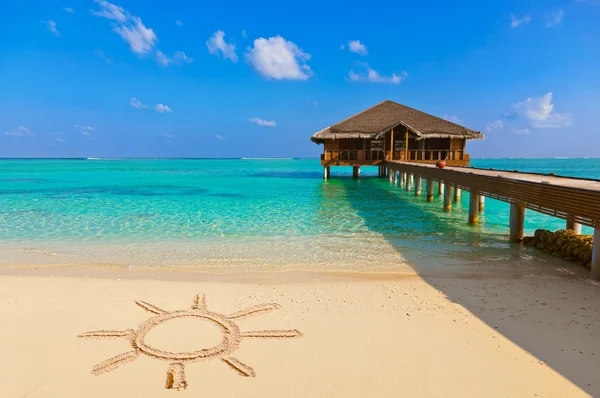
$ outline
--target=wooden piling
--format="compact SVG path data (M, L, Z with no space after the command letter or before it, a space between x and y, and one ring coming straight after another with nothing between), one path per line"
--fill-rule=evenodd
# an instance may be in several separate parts
M569 214L570 215L567 215L566 225L566 229L574 231L576 235L581 235L582 229L582 225L576 222L575 221L574 216Z
M324 180L328 180L330 176L330 166L325 166L324 169Z
M445 187L442 180L439 180L438 183L438 196L440 196L444 195L444 187Z
M456 202L460 202L461 193L461 189L455 183L454 188L454 195L453 200L456 204Z
M415 196L419 196L421 193L422 178L420 175L416 175L415 178L415 191L414 189Z
M431 178L427 178L426 182L427 202L432 202L434 199L434 182Z
M410 173L407 176L407 181L406 179L405 187L406 191L410 191L412 189L412 185L413 175L414 174Z
M468 223L472 225L478 224L480 198L480 195L476 189L471 188L470 192L469 205L469 210Z
M479 197L479 212L482 213L484 212L485 202L485 196L481 195Z
M360 177L360 166L353 166L353 176L354 178L359 179Z
M591 270L591 278L594 280L600 280L600 225L594 229L594 243L592 251Z
M510 234L509 238L511 242L520 242L523 240L524 226L524 222L525 208L519 204L511 203L510 206Z
M443 184L444 199L443 204L443 210L446 211L450 211L452 207L452 185L444 181Z

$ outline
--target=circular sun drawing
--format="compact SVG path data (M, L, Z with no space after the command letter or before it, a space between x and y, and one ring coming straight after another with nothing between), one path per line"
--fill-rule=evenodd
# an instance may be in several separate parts
M127 338L134 349L108 359L96 365L92 370L92 374L99 375L113 370L122 365L134 361L141 353L152 358L170 362L166 380L166 388L181 389L187 388L187 382L185 378L185 364L190 362L218 358L245 377L254 377L256 372L250 367L230 355L238 349L243 338L286 338L301 337L302 333L297 330L266 330L242 332L234 320L280 308L278 304L273 303L257 305L229 315L212 312L207 309L204 296L197 295L190 309L167 311L143 301L136 301L137 305L156 315L150 318L139 326L137 330L130 329L124 330L105 330L93 331L80 334L80 338ZM198 318L209 322L217 326L221 330L222 338L220 343L212 347L189 352L173 352L161 350L151 346L145 342L146 335L155 327L171 320L179 318Z

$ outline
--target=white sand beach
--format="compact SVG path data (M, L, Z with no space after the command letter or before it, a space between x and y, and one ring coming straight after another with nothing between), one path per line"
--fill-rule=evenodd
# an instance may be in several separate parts
M597 371L600 367L600 286L576 274L514 277L441 278L425 280L415 274L346 274L294 272L207 274L198 272L150 271L56 267L3 267L0 276L0 310L3 326L0 330L2 397L138 397L209 396L270 397L466 397L571 397L600 395ZM184 363L187 388L177 391L165 388L170 359L152 357L132 347L127 337L108 339L89 339L77 337L84 332L102 330L133 331L160 311L191 310L196 294L204 294L208 311L226 316L256 305L274 303L280 307L230 319L241 331L226 357L214 352L201 361ZM152 348L170 353L197 351L217 346L225 335L215 323L199 317L183 317L160 324L148 332L144 342ZM132 351L131 361L99 375L91 374L93 367L108 359ZM262 337L244 331L300 331L276 338Z

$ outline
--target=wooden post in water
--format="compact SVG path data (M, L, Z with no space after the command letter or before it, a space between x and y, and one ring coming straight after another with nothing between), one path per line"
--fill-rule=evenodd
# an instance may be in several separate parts
M476 188L471 187L470 193L469 204L469 209L468 224L474 225L478 224L480 198L480 196Z
M576 222L573 215L568 215L567 218L566 225L566 229L574 231L576 235L581 235L582 229L582 225Z
M324 169L324 180L328 180L330 176L330 166L325 166Z
M408 173L407 176L407 180L405 186L406 191L410 191L412 187L413 174L412 173Z
M401 172L401 180L399 184L400 187L404 186L405 182L406 184L407 177L407 173L405 172Z
M353 178L359 179L360 177L360 166L353 166Z
M444 193L444 191L445 185L444 185L442 180L438 180L438 196L442 196Z
M482 195L480 195L479 198L479 212L482 213L484 212L485 202L485 197Z
M509 236L511 242L520 242L523 240L524 226L524 222L525 208L519 204L511 203L510 206L510 238Z
M600 227L597 223L594 232L594 242L592 254L591 267L591 278L594 280L600 280Z
M421 195L422 177L419 175L415 175L415 188L414 193L415 191L415 196L417 196Z
M429 176L426 181L426 182L427 202L432 202L434 198L434 181Z
M389 178L389 182L392 183L393 183L393 170L389 168L388 167L387 172Z
M444 180L443 185L444 199L443 203L443 207L444 211L450 211L452 207L452 185Z
M455 184L454 187L454 199L453 197L454 202L460 202L461 193L461 189L459 188L457 184Z

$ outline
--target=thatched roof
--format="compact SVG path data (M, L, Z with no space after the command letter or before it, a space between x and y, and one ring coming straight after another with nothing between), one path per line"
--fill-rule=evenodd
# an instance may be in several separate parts
M325 140L334 139L345 139L354 138L377 139L391 130L399 126L404 126L408 131L417 136L417 139L432 138L452 138L483 139L484 135L478 132L448 121L397 103L390 100L386 100L351 117L316 133L310 139L317 143L321 143Z

